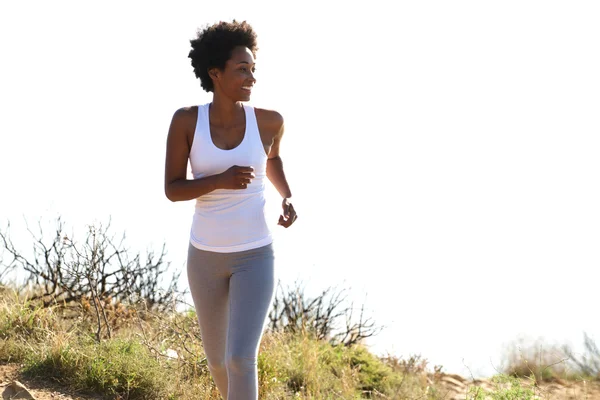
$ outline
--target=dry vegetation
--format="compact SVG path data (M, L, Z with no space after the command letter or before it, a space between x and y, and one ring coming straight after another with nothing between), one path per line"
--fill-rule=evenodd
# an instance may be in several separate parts
M72 306L66 317L62 305L44 306L28 301L27 296L5 288L0 301L0 362L19 364L23 378L42 377L80 393L107 395L111 398L144 399L216 399L220 398L208 371L194 311L151 312L141 305L122 311L125 306L106 306L107 320L117 322L112 328L112 337L97 341L95 331L95 311L84 302L80 306L80 314L74 318ZM325 340L320 340L309 330L301 329L296 332L267 330L261 343L259 359L259 376L261 399L378 398L406 398L413 397L434 398L435 392L426 369L427 362L416 357L404 361L393 357L380 359L370 353L359 343L347 346L340 344L334 345Z
M207 367L195 313L191 307L179 312L183 294L172 279L161 292L161 279L167 270L164 250L157 256L132 253L101 227L89 227L87 236L80 244L63 233L63 224L59 221L50 239L32 234L34 252L29 258L12 244L8 231L0 232L0 277L5 280L18 268L29 273L28 288L5 284L0 287L0 361L6 367L15 366L15 375L29 383L34 378L76 394L115 399L220 399ZM362 344L364 339L377 334L381 328L365 315L363 306L357 312L345 303L344 291L328 288L315 298L308 298L297 283L292 289L279 286L260 347L258 363L260 399L505 399L564 398L559 390L573 388L583 382L589 385L569 398L590 399L596 394L600 355L593 341L586 337L586 356L578 356L565 347L538 351L538 345L508 352L505 369L492 379L477 381L443 373L441 365L429 368L427 360L416 354L407 358L374 356Z

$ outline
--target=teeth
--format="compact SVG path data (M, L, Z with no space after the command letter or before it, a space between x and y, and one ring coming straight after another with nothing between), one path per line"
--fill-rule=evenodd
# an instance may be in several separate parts
M253 87L245 86L244 85L243 89L251 90L252 88Z

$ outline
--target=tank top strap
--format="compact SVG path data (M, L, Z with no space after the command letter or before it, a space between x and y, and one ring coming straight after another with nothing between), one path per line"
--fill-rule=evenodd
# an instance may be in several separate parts
M244 107L246 115L247 132L249 141L249 145L252 146L252 151L261 151L258 153L266 156L263 145L259 130L254 107L244 104Z
M197 113L196 127L195 127L193 143L202 148L207 148L207 141L211 138L207 135L209 135L209 131L207 130L208 122L208 104L197 105Z

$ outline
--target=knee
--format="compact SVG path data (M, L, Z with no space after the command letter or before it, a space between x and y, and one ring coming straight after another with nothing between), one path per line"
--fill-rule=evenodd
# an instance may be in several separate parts
M238 375L242 375L254 372L257 368L257 358L253 356L244 356L237 354L231 354L226 360L227 369L232 372Z
M208 359L207 362L208 367L210 371L214 374L215 373L224 372L226 371L226 367L225 360L223 359L218 359L216 360L212 359Z

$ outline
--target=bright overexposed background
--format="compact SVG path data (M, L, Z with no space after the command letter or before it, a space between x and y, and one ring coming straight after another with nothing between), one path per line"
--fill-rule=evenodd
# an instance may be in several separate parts
M194 202L170 203L163 194L165 139L172 114L178 107L209 102L211 97L199 87L186 54L197 28L222 20L248 20L258 33L257 82L250 105L279 110L287 122L281 150L299 219L289 230L274 226L278 254L277 273L282 282L304 281L310 295L330 286L349 287L356 307L363 303L375 321L386 328L369 342L375 353L420 354L450 373L489 375L500 365L504 346L518 337L544 337L550 342L580 344L584 330L600 340L600 322L595 313L600 261L600 4L594 1L516 1L488 2L472 1L249 2L47 1L0 2L0 218L11 221L17 240L27 247L28 236L17 233L23 222L60 215L71 226L111 219L114 231L127 231L128 243L138 250L166 243L173 270L183 270L182 285L188 284L184 266ZM273 223L278 219L278 197L271 187L268 196Z

